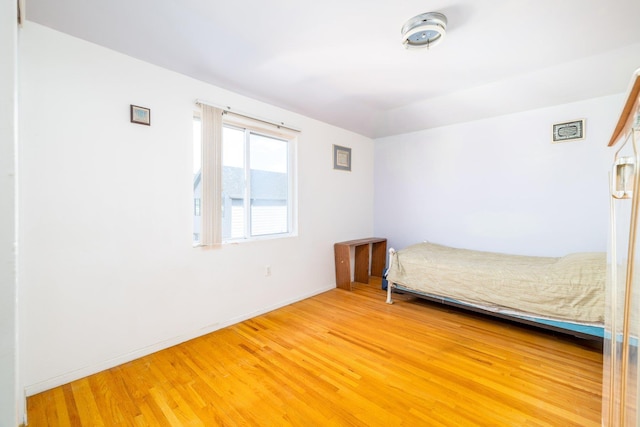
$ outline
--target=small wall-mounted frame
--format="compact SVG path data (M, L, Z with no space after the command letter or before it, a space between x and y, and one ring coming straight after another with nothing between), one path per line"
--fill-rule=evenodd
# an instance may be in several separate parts
M333 145L333 168L337 170L351 171L351 148L335 145Z
M143 107L134 105L130 105L130 119L132 123L135 123L150 126L150 109Z
M581 140L585 138L585 119L579 119L581 120L576 120L562 123L554 124L552 137L553 143L571 141Z

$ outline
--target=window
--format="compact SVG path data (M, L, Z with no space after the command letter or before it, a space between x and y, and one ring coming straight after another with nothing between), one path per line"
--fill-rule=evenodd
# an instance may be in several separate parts
M198 114L193 119L193 207L193 244L196 245L200 244L202 223L200 218L201 214L201 191L202 187L201 183L202 175L202 161L201 157L202 153L201 132L201 120Z
M201 214L201 199L199 198L194 198L194 216L200 216Z
M289 141L284 139L261 134L246 128L224 125L222 141L222 158L223 176L222 181L223 215L222 234L223 240L242 239L259 236L285 234L289 232L291 228L289 163Z
M271 129L263 123L228 114L223 118L221 142L221 161L218 166L221 170L221 202L220 211L214 221L220 221L221 229L221 238L223 242L248 240L269 237L278 237L292 235L295 229L294 202L294 172L295 134L280 130L275 126ZM199 179L194 171L194 244L200 244L200 230L202 219L198 214L206 215L206 204L200 204L200 198L204 197ZM194 121L194 139L194 162L201 162L195 152L202 152L201 141L201 122L197 116Z

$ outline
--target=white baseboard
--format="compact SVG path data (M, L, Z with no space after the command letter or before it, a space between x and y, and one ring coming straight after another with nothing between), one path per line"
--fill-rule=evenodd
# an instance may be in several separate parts
M176 345L257 316L325 292L335 288L335 284L327 286L313 291L259 310L212 324L192 332L178 336L172 338L104 361L96 364L91 365L39 382L25 386L24 391L26 396L31 396L39 393L114 367Z

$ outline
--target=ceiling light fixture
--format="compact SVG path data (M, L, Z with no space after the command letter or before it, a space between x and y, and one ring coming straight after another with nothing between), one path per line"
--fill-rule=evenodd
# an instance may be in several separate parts
M402 28L403 45L408 49L423 48L429 48L434 46L441 42L446 33L447 19L445 15L437 12L431 12L418 15L412 18L405 23Z

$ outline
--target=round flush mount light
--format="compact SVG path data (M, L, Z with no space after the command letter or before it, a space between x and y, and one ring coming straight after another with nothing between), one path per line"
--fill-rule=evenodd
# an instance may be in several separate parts
M410 19L403 25L402 30L403 44L407 49L424 48L429 48L434 46L441 42L446 33L447 19L445 15L437 12L431 12L418 15Z

